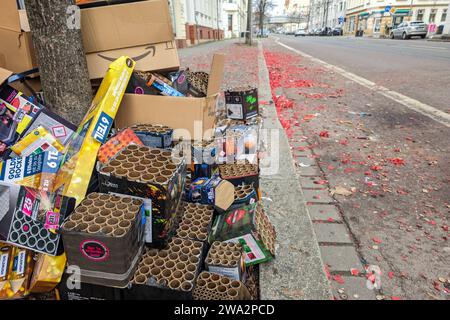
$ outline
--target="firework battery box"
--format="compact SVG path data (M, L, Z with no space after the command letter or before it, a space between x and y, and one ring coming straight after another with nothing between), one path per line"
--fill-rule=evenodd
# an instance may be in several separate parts
M51 256L44 254L39 254L35 256L35 260L34 269L30 283L30 293L42 293L49 292L55 288L60 282L67 263L66 255L64 253L58 256Z
M66 149L64 161L58 173L55 183L55 187L63 194L75 198L78 204L82 201L87 192L91 176L94 171L97 155L100 146L106 142L109 132L112 127L114 119L121 103L124 92L135 66L135 62L129 58L124 56L112 62L101 84L93 101L90 109L81 123L77 131L72 137Z
M102 164L106 163L116 156L118 152L119 152L124 148L130 145L135 145L142 146L143 144L142 142L134 132L134 131L128 128L118 133L113 137L108 140L104 145L100 147L98 155L98 159Z
M236 187L243 185L253 185L256 191L259 189L259 164L241 163L237 163L235 164L227 164L219 165L219 172L221 178L230 182Z
M66 272L63 276L62 280L58 286L58 290L60 295L61 300L78 301L118 301L123 300L123 293L124 289L106 286L92 284L79 281L79 279L71 274Z
M174 237L163 250L147 249L140 261L135 274L124 294L126 300L192 300L192 292L196 279L202 268L202 263L205 252L206 244L202 242Z
M159 247L163 246L167 243L175 214L181 199L184 188L186 173L186 166L184 158L176 158L172 157L172 152L159 149L153 149L148 147L130 146L124 149L114 158L106 164L98 167L99 175L100 191L104 193L110 193L127 195L144 199L150 199L152 207L151 218L151 235L150 239L146 238L147 245Z
M144 241L145 216L143 210L143 201L135 199L103 194L93 193L88 196L66 220L62 227L62 235L69 266L79 266L81 273L81 281L87 283L117 287L125 287L132 278L143 249Z
M214 205L218 209L222 211L227 210L231 206L234 201L234 195L235 189L233 185L229 182L222 179L217 175L210 179L206 178L199 178L193 181L191 184L188 197L191 202L204 204L207 205Z
M131 128L144 145L148 147L166 149L172 146L173 138L173 129L166 126L160 125L138 125L130 127Z
M246 266L250 266L272 260L275 254L275 248L276 234L273 226L264 212L261 206L256 203L251 205L228 211L224 214L217 216L213 224L212 231L209 242L220 241L236 243L241 243L245 255L245 262Z
M256 203L259 199L258 200L258 195L253 185L240 185L236 187L235 188L235 201L233 204L232 208L238 208L243 206L252 204Z
M204 178L211 178L218 173L217 156L215 140L210 141L194 142L191 147L192 151L193 159L192 167L193 177L195 179L203 177Z
M225 91L225 98L227 110L227 115L229 119L242 120L247 120L251 118L256 117L259 113L258 94L258 90L255 88L236 88Z
M75 200L55 193L51 193L40 190L25 187L21 187L18 193L17 199L17 203L10 203L10 208L7 214L0 222L0 235L7 242L23 248L53 256L62 253L59 230L63 220L69 213L73 211L75 204Z
M228 242L230 243L216 241L212 244L205 261L205 267L209 272L225 276L231 279L239 281L243 281L243 276L245 272L245 268L242 245L240 243L236 243Z
M156 76L152 74L149 79L147 85L148 87L152 87L156 89L160 92L160 94L164 96L179 97L184 97L184 95L183 94L179 92L167 83Z

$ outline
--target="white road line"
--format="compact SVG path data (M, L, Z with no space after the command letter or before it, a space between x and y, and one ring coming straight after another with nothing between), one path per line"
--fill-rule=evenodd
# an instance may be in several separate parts
M345 77L361 85L386 97L410 109L420 113L450 128L450 114L449 114L431 106L387 88L383 86L378 85L375 83L362 77L356 75L336 66L330 64L291 47L282 43L277 38L276 42L287 49L308 58L314 62L317 63L330 70L340 74Z

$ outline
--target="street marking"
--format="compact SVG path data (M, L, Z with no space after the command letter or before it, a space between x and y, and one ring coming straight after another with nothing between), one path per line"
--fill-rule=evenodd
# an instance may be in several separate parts
M450 114L449 114L431 106L414 99L375 83L369 80L352 73L307 54L282 43L277 38L276 42L283 47L307 58L314 62L315 62L332 71L336 72L349 79L361 85L386 97L410 109L420 113L445 126L450 128Z

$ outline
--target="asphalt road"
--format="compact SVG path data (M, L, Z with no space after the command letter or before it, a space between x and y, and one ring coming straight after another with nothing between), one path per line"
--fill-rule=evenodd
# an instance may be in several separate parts
M450 42L433 42L419 39L403 40L378 39L347 37L304 37L282 36L277 35L282 43L350 72L424 103L450 114Z

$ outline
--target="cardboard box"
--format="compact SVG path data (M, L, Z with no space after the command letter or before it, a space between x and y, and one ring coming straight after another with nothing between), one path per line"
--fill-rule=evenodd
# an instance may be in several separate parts
M247 120L256 116L259 114L258 93L257 88L249 88L242 90L231 90L225 91L225 98L227 110L227 115L229 119L242 120Z
M9 69L16 73L22 72L37 67L36 55L32 43L31 34L26 16L26 12L23 10L18 10L16 0L2 0L2 10L0 10L0 67Z
M103 77L110 63L122 56L129 56L138 63L136 69L141 71L174 70L178 69L180 64L174 39L168 2L164 0L150 0L138 2L82 9L81 14L81 29L89 72L91 79L98 79ZM20 72L37 67L37 63L25 11L17 9L16 0L2 0L2 9L0 13L0 66L16 72Z
M208 87L208 96L204 98L182 97L173 97L150 95L145 95L125 94L121 107L116 118L116 128L125 128L133 125L145 123L166 125L174 129L174 139L182 138L185 140L206 140L211 139L214 135L213 131L216 119L216 110L217 100L221 87L223 76L225 56L220 54L214 54Z

